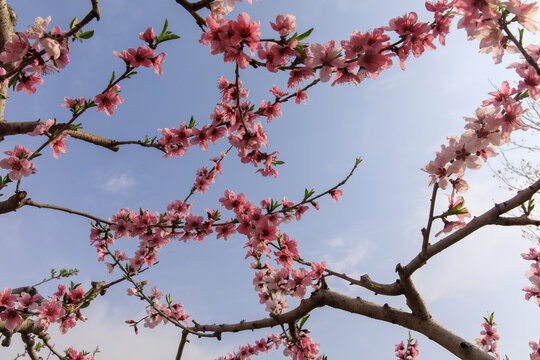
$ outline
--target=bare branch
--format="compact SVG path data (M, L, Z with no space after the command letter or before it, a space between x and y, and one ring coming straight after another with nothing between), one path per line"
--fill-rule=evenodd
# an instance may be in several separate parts
M435 183L433 189L432 196L430 202L430 208L428 218L428 222L426 228L422 229L423 240L422 245L421 256L426 259L427 248L429 244L429 240L431 229L432 224L434 219L433 216L436 198L437 193L438 189L438 183Z
M490 224L496 225L509 226L525 226L529 225L540 226L540 220L531 219L524 215L520 217L499 217L492 221Z
M427 259L429 259L435 255L463 239L475 231L487 225L492 224L503 214L519 206L531 198L534 194L540 190L540 179L528 187L520 191L513 197L502 203L498 204L480 216L473 219L463 228L456 231L432 245L429 245L424 259L420 253L404 267L404 275L408 277L423 265Z
M183 329L181 340L178 347L177 354L175 360L181 360L183 350L187 341L188 332L184 330Z
M193 17L203 32L206 31L204 27L206 23L205 19L199 14L196 12L199 10L210 5L214 0L202 0L196 3L191 3L185 0L176 0L176 2L189 12Z
M424 302L416 288L413 283L410 277L405 277L401 264L397 264L396 271L400 277L400 283L402 287L404 294L406 298L406 302L409 307L413 313L425 319L429 319L431 317Z
M50 204L40 203L35 202L30 199L26 199L23 205L27 205L32 206L39 208L47 208L65 212L77 215L88 218L97 222L98 222L111 225L112 224L108 221L92 215L82 212L59 206Z
M24 205L25 205L25 200L27 193L24 191L21 191L17 192L6 200L1 202L0 203L0 214L6 213L10 212L15 211Z
M263 319L252 321L244 321L234 324L221 324L205 325L197 324L190 329L197 331L209 331L218 333L243 331L271 327L297 320L303 317L316 308L326 306L369 317L375 319L397 324L406 328L422 333L461 359L476 360L494 360L490 355L444 327L432 319L428 319L391 307L386 304L382 306L359 298L354 299L330 290L321 289L311 294L308 299L302 300L299 306L289 312Z
M6 42L10 40L14 32L14 26L16 25L17 19L16 15L12 9L9 6L5 0L0 0L0 52L4 50L4 46ZM0 99L0 124L5 122L4 115L6 99ZM7 83L0 86L0 94L4 97L6 96L8 89L8 85ZM3 138L0 134L0 142Z
M34 360L42 360L42 358L37 355L34 348L35 342L32 336L27 333L22 333L24 334L21 334L22 341L25 343L26 347L26 351L31 359Z

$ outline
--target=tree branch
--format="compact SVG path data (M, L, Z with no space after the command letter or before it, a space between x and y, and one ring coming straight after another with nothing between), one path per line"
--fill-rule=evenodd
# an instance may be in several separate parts
M184 330L183 329L181 340L178 347L177 354L175 360L181 360L183 350L187 341L188 332Z
M534 194L540 190L540 179L528 187L520 191L513 197L502 203L498 204L480 216L473 219L463 228L456 231L432 245L429 245L424 259L420 253L404 267L404 275L408 277L423 265L425 261L442 251L468 236L475 231L487 225L492 224L497 221L501 215L519 206L531 198Z
M204 33L206 31L204 27L206 23L205 19L199 14L196 12L199 10L210 5L214 0L202 0L195 3L191 3L185 0L176 0L176 2L189 12L193 17L197 23L197 24L201 29Z
M42 360L42 358L37 355L34 348L35 342L33 338L33 337L26 333L22 333L21 336L22 341L25 343L26 347L26 351L31 359L34 360Z
M4 51L4 46L6 42L10 40L14 32L14 27L17 22L17 18L15 13L9 6L5 0L0 0L0 52ZM6 99L0 99L0 124L5 122L4 115ZM0 90L0 94L4 97L6 96L8 89L8 83L1 85ZM0 134L0 142L3 138Z
M24 191L20 191L13 194L15 195L10 196L7 200L0 202L0 214L11 212L16 210L25 205L25 202L27 193Z
M308 299L303 299L298 307L286 313L254 321L244 321L234 324L220 324L206 325L196 324L191 329L197 331L210 331L218 333L243 331L271 327L297 320L306 315L315 308L327 306L379 320L392 323L422 333L461 359L474 360L494 360L491 356L431 319L426 319L399 309L392 308L386 304L382 306L359 298L354 299L330 290L321 289L311 294Z
M82 212L59 206L50 204L40 203L35 202L30 199L26 199L23 205L27 205L32 206L39 208L47 208L56 210L85 217L95 221L98 222L111 225L112 224L108 221L92 215Z
M531 225L540 226L540 220L531 219L524 215L520 217L499 217L494 220L490 224L496 225L509 226L524 226Z
M431 317L424 302L416 288L413 283L410 277L405 277L401 264L397 264L396 271L400 277L400 283L402 287L406 300L407 305L411 309L413 313L425 319L429 319Z

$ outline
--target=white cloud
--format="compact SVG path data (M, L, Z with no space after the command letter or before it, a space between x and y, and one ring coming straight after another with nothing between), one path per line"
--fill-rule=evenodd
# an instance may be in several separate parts
M126 194L129 189L135 186L135 181L131 174L127 173L120 174L112 174L104 175L100 176L103 181L101 187L106 191L117 194Z

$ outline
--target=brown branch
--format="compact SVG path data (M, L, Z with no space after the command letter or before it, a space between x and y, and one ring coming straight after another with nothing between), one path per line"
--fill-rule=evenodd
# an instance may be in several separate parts
M421 256L426 259L427 248L429 244L429 240L432 224L434 219L433 216L435 204L436 197L438 189L438 183L435 183L434 186L431 199L430 202L430 208L428 218L428 222L426 228L422 229L423 240L422 245Z
M329 269L324 269L328 274L342 279L348 281L352 285L357 285L365 288L377 294L392 296L397 296L403 294L403 291L401 287L397 282L390 284L383 284L372 281L370 277L366 274L361 276L360 280L355 279L350 277L345 274L336 272Z
M520 217L499 217L489 224L507 226L525 226L529 225L540 226L540 220L531 219L524 215Z
M181 360L183 350L187 341L188 332L184 330L182 333L181 341L180 341L175 360Z
M75 35L85 26L89 23L95 18L98 22L100 19L100 11L99 4L98 0L91 0L92 8L88 14L68 32L58 37L60 39L66 39L71 36Z
M35 342L32 336L26 333L22 333L21 336L22 341L25 343L26 347L26 351L30 358L30 359L35 360L42 360L42 358L37 355L34 348Z
M26 197L27 193L24 191L20 191L13 194L15 195L10 196L7 200L0 202L0 214L11 212L16 210L25 205Z
M392 323L422 333L461 359L476 360L494 360L491 356L444 327L432 319L427 319L386 305L380 305L358 298L354 299L330 290L320 289L312 294L308 299L302 300L299 306L289 312L263 319L252 321L244 321L234 324L219 324L205 325L197 324L190 329L197 331L209 331L219 333L244 331L271 327L297 320L303 317L316 308L327 306L379 320Z
M197 23L197 24L201 29L204 33L206 31L204 27L206 23L205 19L199 14L196 12L199 10L210 5L214 0L202 0L196 3L191 3L185 0L176 0L176 2L189 12L193 17Z
M413 283L410 277L406 277L403 272L402 264L397 264L396 271L400 277L400 283L402 287L406 300L407 305L411 309L413 313L419 316L424 319L429 319L431 317L424 302L416 288Z
M520 191L513 197L502 203L498 204L480 216L476 217L467 224L464 228L460 229L444 238L432 245L429 245L426 254L425 259L419 254L404 267L404 275L408 277L425 264L426 260L430 258L458 242L477 230L487 225L493 224L503 214L519 206L531 198L534 194L540 190L540 179L528 187Z
M0 0L0 52L4 50L4 46L6 42L10 40L14 32L14 27L17 22L17 18L15 13L9 6L5 0ZM0 99L0 124L5 122L4 115L6 99ZM0 95L5 97L7 93L8 89L8 83L1 85L0 90ZM0 134L0 142L3 138Z
M50 204L40 203L35 202L30 199L26 199L23 205L27 205L32 206L39 208L46 208L60 211L68 213L77 215L88 218L97 222L111 225L112 224L108 221L92 215L82 212L59 206Z
M526 60L536 71L539 76L540 74L540 67L532 57L523 46L521 42L515 37L508 27L508 25L505 20L502 17L499 21L499 24L508 37L514 44Z
M51 345L50 346L49 339L41 339L46 346L48 347L51 352L61 360L66 360L66 358L53 348L55 347Z

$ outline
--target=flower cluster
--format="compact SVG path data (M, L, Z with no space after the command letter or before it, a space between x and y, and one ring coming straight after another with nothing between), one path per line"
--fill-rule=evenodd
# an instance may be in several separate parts
M219 357L217 360L234 360L238 359L243 360L249 360L253 356L259 355L261 352L266 354L273 348L278 349L280 345L284 346L283 355L291 357L295 360L318 360L323 359L321 355L317 356L318 352L319 344L312 342L311 338L307 335L310 332L302 328L299 332L297 339L293 339L286 335L274 334L266 334L266 337L259 340L255 341L255 345L248 344L239 346L239 350L232 354L230 353L226 356Z
M480 332L481 335L475 338L476 343L479 348L486 352L491 352L498 360L500 356L496 351L499 346L498 340L500 339L496 329L493 327L497 324L493 320L493 312L489 318L484 318L482 325L485 329Z
M51 300L46 300L38 294L31 295L24 292L20 294L13 294L11 288L5 288L0 294L0 319L6 322L6 328L12 332L19 327L25 319L35 316L41 326L47 329L52 323L60 323L60 333L65 334L69 328L76 326L76 320L85 321L85 317L81 314L80 310L82 306L92 300L80 285L72 284L71 289L67 291L65 285L58 285L58 291L54 293Z
M526 292L525 297L526 300L534 299L540 307L540 251L534 248L530 248L528 253L522 253L521 255L523 259L533 261L529 269L525 275L529 280L532 284L532 286L528 286L522 289Z
M9 173L9 178L14 181L16 180L20 180L23 176L26 177L37 171L34 167L34 163L29 160L29 158L33 153L26 148L20 145L16 145L13 151L7 151L3 153L10 157L0 160L0 167L4 169L11 170Z
M399 344L396 344L395 349L395 355L398 359L403 360L416 360L419 354L418 345L418 340L415 340L414 342L409 332L409 338L406 346L402 340Z
M203 150L207 150L209 142L215 144L221 139L227 136L229 143L238 150L238 155L243 163L251 163L255 166L261 164L265 167L258 170L263 176L279 176L274 166L280 163L276 158L277 152L267 153L260 151L261 147L267 147L267 137L261 123L254 121L261 116L266 116L269 123L274 117L281 116L279 98L272 102L263 100L259 109L254 110L252 105L248 100L243 101L240 99L248 97L249 90L243 87L242 82L230 82L221 76L219 83L219 88L222 93L222 102L217 105L210 117L213 123L204 125L201 129L197 127L193 119L187 124L183 122L176 128L157 129L163 134L158 141L165 151L164 158L184 155L189 147L197 145ZM202 169L199 175L200 180L208 177Z
M51 17L43 18L37 17L33 25L25 31L13 34L11 39L5 45L4 50L0 54L0 60L4 65L11 64L15 67L23 66L22 70L17 75L18 83L14 91L19 91L23 90L28 94L34 94L36 91L36 85L44 82L40 75L46 74L52 70L58 71L69 63L69 58L67 54L70 53L67 39L62 38L63 33L59 26L54 26L52 32L47 32L47 28L51 20ZM41 46L45 51L41 52ZM34 40L33 44L30 40Z

